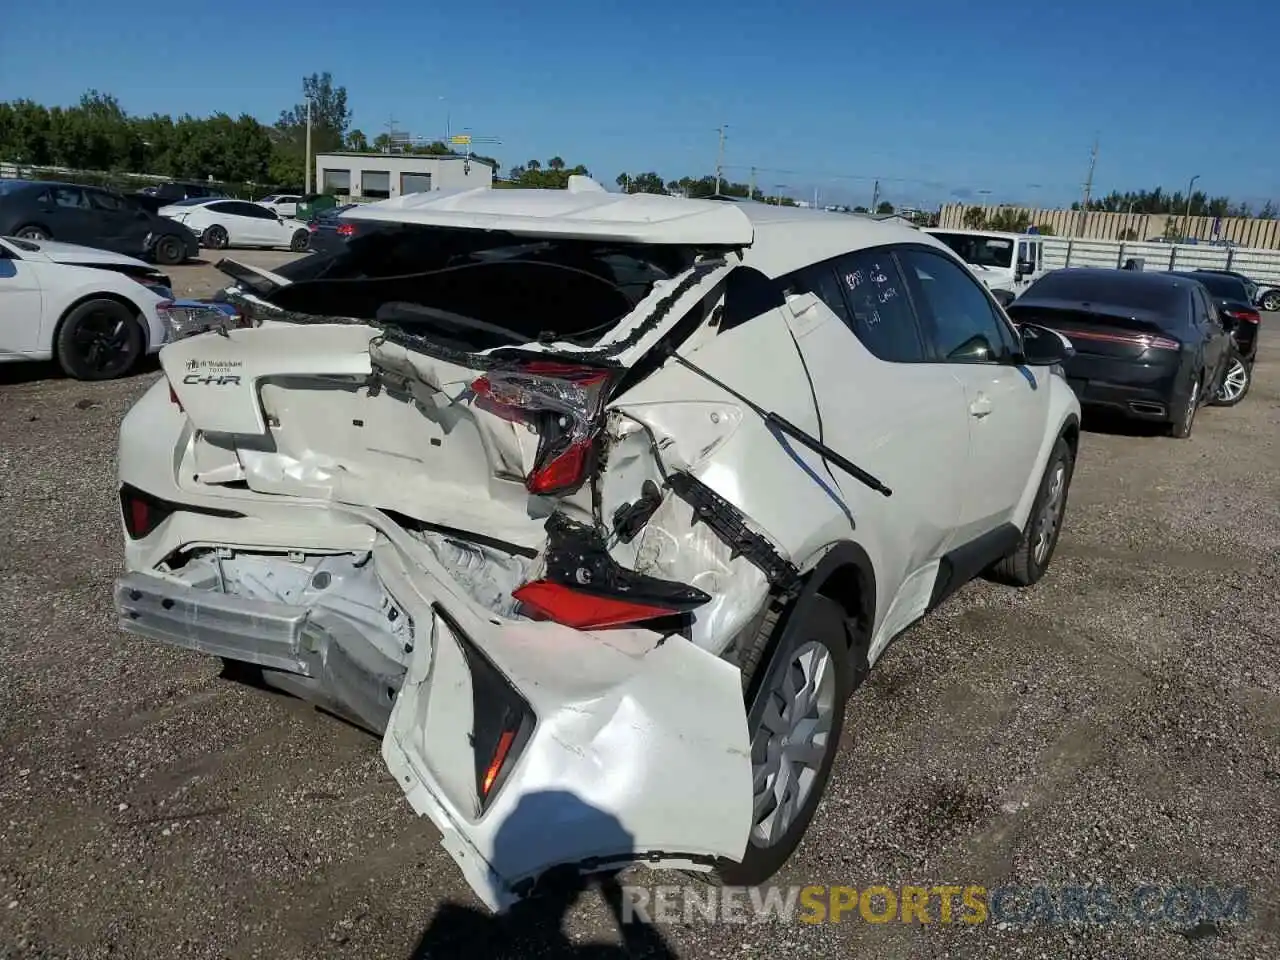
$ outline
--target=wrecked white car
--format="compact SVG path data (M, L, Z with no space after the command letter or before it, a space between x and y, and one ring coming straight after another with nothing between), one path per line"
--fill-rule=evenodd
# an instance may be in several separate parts
M431 818L473 889L495 911L525 896L552 867L588 871L634 862L716 872L729 883L762 883L786 861L806 830L832 768L848 700L890 640L977 574L1029 585L1042 576L1056 546L1073 466L1080 408L1057 367L1071 345L1043 327L1018 330L945 246L914 229L759 204L613 194L578 178L567 189L418 194L359 208L359 217L386 223L299 279L257 276L237 306L271 323L183 339L160 354L165 376L128 414L120 430L119 477L127 572L114 587L120 626L130 633L253 666L265 682L336 710L382 735L382 756L415 810Z

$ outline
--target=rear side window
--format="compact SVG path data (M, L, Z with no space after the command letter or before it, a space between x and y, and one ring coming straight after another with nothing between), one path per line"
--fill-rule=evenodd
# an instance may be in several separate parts
M88 195L93 206L96 209L109 212L121 212L126 209L125 205L117 198L109 194L94 191L90 191Z
M853 331L872 354L883 360L895 362L918 362L925 359L925 352L907 289L892 253L887 250L872 250L844 256L836 260L836 271L842 292L848 306Z
M800 270L790 278L791 292L812 293L824 302L845 324L875 357L892 362L917 362L927 358L913 309L892 252L884 249L850 254Z

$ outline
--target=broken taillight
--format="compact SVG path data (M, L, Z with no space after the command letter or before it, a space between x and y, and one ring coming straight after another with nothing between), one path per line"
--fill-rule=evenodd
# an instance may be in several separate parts
M599 531L556 512L546 522L548 537L542 573L538 578L517 588L512 595L531 617L555 622L575 629L589 630L640 624L659 619L688 614L711 600L710 595L695 587L646 575L621 566L612 558Z
M135 540L145 538L173 513L172 505L151 496L125 483L120 489L120 497L123 522L128 536Z
M481 407L508 421L534 423L539 433L539 445L533 468L526 477L526 487L532 493L546 495L571 492L581 485L590 473L608 391L621 369L588 366L543 360L528 360L493 369L473 382L472 389Z
M635 624L679 613L679 609L648 602L628 600L581 592L565 585L539 580L524 585L513 592L513 597L542 617L575 629L586 630Z

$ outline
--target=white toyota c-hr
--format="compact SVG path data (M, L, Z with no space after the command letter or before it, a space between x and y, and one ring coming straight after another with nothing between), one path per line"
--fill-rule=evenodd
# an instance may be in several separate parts
M382 735L382 755L415 810L430 817L475 892L502 911L554 866L590 871L635 862L713 872L728 883L762 883L786 861L803 836L830 774L849 700L890 641L975 575L1027 586L1043 576L1059 536L1077 445L1080 407L1058 368L1071 344L1046 328L1016 328L956 255L925 233L848 216L746 203L610 193L577 177L567 190L483 190L408 196L352 211L382 225L289 279L244 268L230 298L271 323L179 341L160 353L166 376L129 412L120 431L119 474L127 569L114 591L123 630L251 666L266 683L326 705Z

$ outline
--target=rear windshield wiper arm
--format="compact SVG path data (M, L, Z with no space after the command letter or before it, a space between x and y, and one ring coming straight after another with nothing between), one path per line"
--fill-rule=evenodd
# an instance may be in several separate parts
M892 491L878 479L811 435L776 413L764 409L695 364L679 355L671 345L667 344L664 350L666 355L699 376L725 391L762 418L765 423L787 435L812 451L825 458L845 472L873 490L887 497L892 495Z

